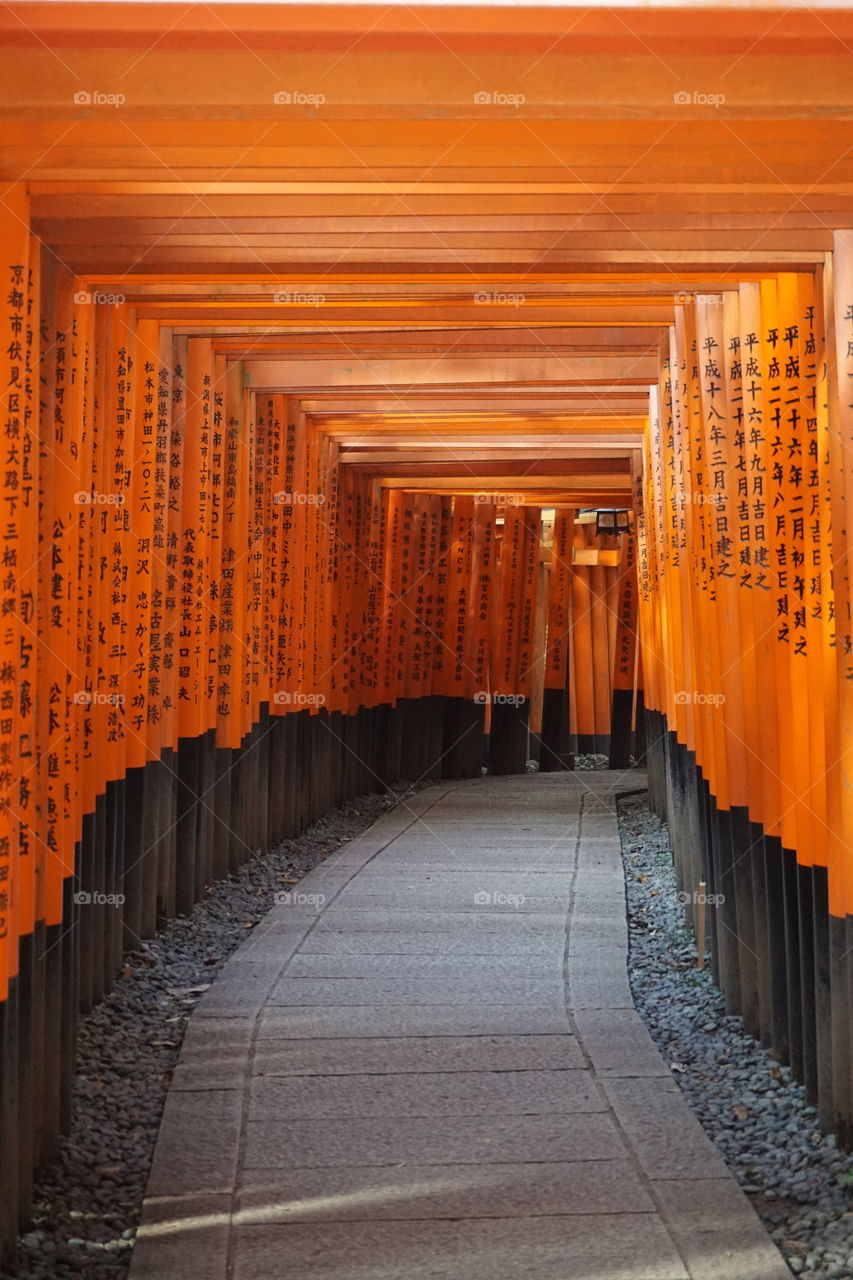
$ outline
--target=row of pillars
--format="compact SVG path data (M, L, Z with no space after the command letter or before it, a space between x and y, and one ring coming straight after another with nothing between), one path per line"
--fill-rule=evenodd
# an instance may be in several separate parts
M845 1148L853 1147L853 953L853 920L829 915L827 868L799 864L795 852L752 820L744 807L719 808L693 752L679 742L661 713L649 711L647 717L649 795L652 809L668 823L679 890L686 896L685 921L695 929L699 913L692 906L701 882L706 885L705 940L716 982L724 995L727 1012L741 1016L748 1031L804 1085L807 1097L817 1109L822 1129L834 1131Z

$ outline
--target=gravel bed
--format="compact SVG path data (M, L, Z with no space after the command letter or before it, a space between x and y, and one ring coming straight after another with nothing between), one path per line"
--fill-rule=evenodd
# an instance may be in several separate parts
M248 861L234 877L215 883L190 916L174 918L158 935L128 955L114 989L80 1025L71 1132L63 1141L57 1162L40 1174L35 1190L32 1225L20 1238L12 1269L0 1270L0 1280L122 1280L126 1277L166 1093L190 1014L225 962L274 903L274 894L298 879L413 791L429 785L400 783L388 794L359 797L328 813L302 835Z
M609 768L609 758L606 754L590 753L588 754L575 754L575 771L606 770Z
M648 808L645 793L619 799L620 829L626 874L630 943L630 980L636 1007L698 1117L784 1255L793 1273L817 1280L853 1280L853 1158L839 1150L834 1136L820 1133L815 1108L807 1103L802 1086L746 1031L740 1017L728 1015L709 968L697 970L695 939L684 923L684 907L679 903L667 828Z

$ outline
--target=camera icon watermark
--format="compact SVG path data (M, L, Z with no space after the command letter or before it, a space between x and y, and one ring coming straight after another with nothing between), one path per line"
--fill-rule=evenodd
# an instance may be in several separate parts
M522 894L516 894L497 891L498 892L478 891L473 896L473 902L475 906L493 906L519 908L526 902L526 896Z
M711 106L718 108L726 102L725 94L706 93L698 90L693 92L681 91L674 92L673 101L675 105L692 105Z
M518 693L512 694L506 694L481 690L474 695L473 700L475 704L484 705L488 704L492 705L523 706L527 701L526 696Z
M473 294L473 302L478 305L493 305L518 307L524 305L527 297L523 293L479 290Z
M126 300L126 295L84 290L74 292L73 302L78 305L104 305L119 306L124 304Z
M327 699L323 693L306 693L288 690L277 690L273 696L273 704L278 705L305 707L317 706L321 707L325 705Z
M284 290L274 293L274 302L279 305L306 306L319 307L324 305L326 301L326 295L320 293L302 292L295 290Z
M674 694L674 701L676 705L686 705L711 706L715 707L723 705L726 700L725 695L720 692L712 692L680 690Z
M273 94L273 103L277 105L286 105L309 106L314 107L323 105L326 101L325 95L317 92L309 93L299 90L292 90L288 91L279 91Z
M274 898L275 904L279 906L297 906L313 908L318 910L322 908L326 901L326 896L320 893L297 891L279 891L275 893Z
M475 494L474 499L475 503L480 504L484 504L493 503L507 507L519 507L524 505L524 495L520 493L499 493L483 491Z
M526 96L522 93L509 93L501 91L478 91L473 94L473 104L478 105L490 105L519 107L526 102Z
M75 705L88 707L95 706L122 706L125 702L125 695L117 692L110 692L82 689L76 691L73 696L72 701Z
M106 93L98 91L81 91L74 92L73 99L74 105L105 105L117 108L125 104L126 96L120 93Z
M125 495L121 493L103 493L96 491L77 491L74 495L73 500L76 505L109 506L122 506L126 501Z
M297 491L277 491L273 496L273 504L287 507L310 506L323 506L327 500L326 495L322 493L308 493Z
M677 900L681 905L708 905L716 907L724 904L726 900L725 894L701 892L695 889L692 893L681 891L676 894Z
M90 892L81 890L74 893L73 898L74 904L80 906L105 906L120 907L124 905L126 898L125 894L117 893Z

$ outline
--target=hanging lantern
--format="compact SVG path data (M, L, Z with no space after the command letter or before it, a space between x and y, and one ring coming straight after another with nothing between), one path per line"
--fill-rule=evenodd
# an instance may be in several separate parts
M604 534L617 535L630 531L631 526L629 510L614 510L598 510L596 514L596 536Z

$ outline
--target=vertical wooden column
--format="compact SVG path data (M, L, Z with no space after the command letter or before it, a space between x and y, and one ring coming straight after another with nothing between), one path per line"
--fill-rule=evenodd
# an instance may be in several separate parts
M569 693L568 680L574 512L572 508L557 508L555 512L550 569L548 580L549 591L547 604L544 688L539 763L539 771L550 772L572 767L573 761L569 743Z
M611 711L609 768L614 769L626 769L630 766L633 718L637 617L636 541L634 529L623 536L619 579Z
M831 549L834 592L834 615L831 630L833 669L828 672L828 705L837 707L828 742L829 907L831 915L831 976L833 1015L833 1114L848 1142L853 1139L853 1030L849 1012L853 995L853 964L849 953L853 942L853 860L849 854L853 844L853 595L851 591L850 550L853 537L848 514L853 504L853 358L853 231L835 231L833 254L825 264L826 365L827 437L832 483L831 511L832 525Z

